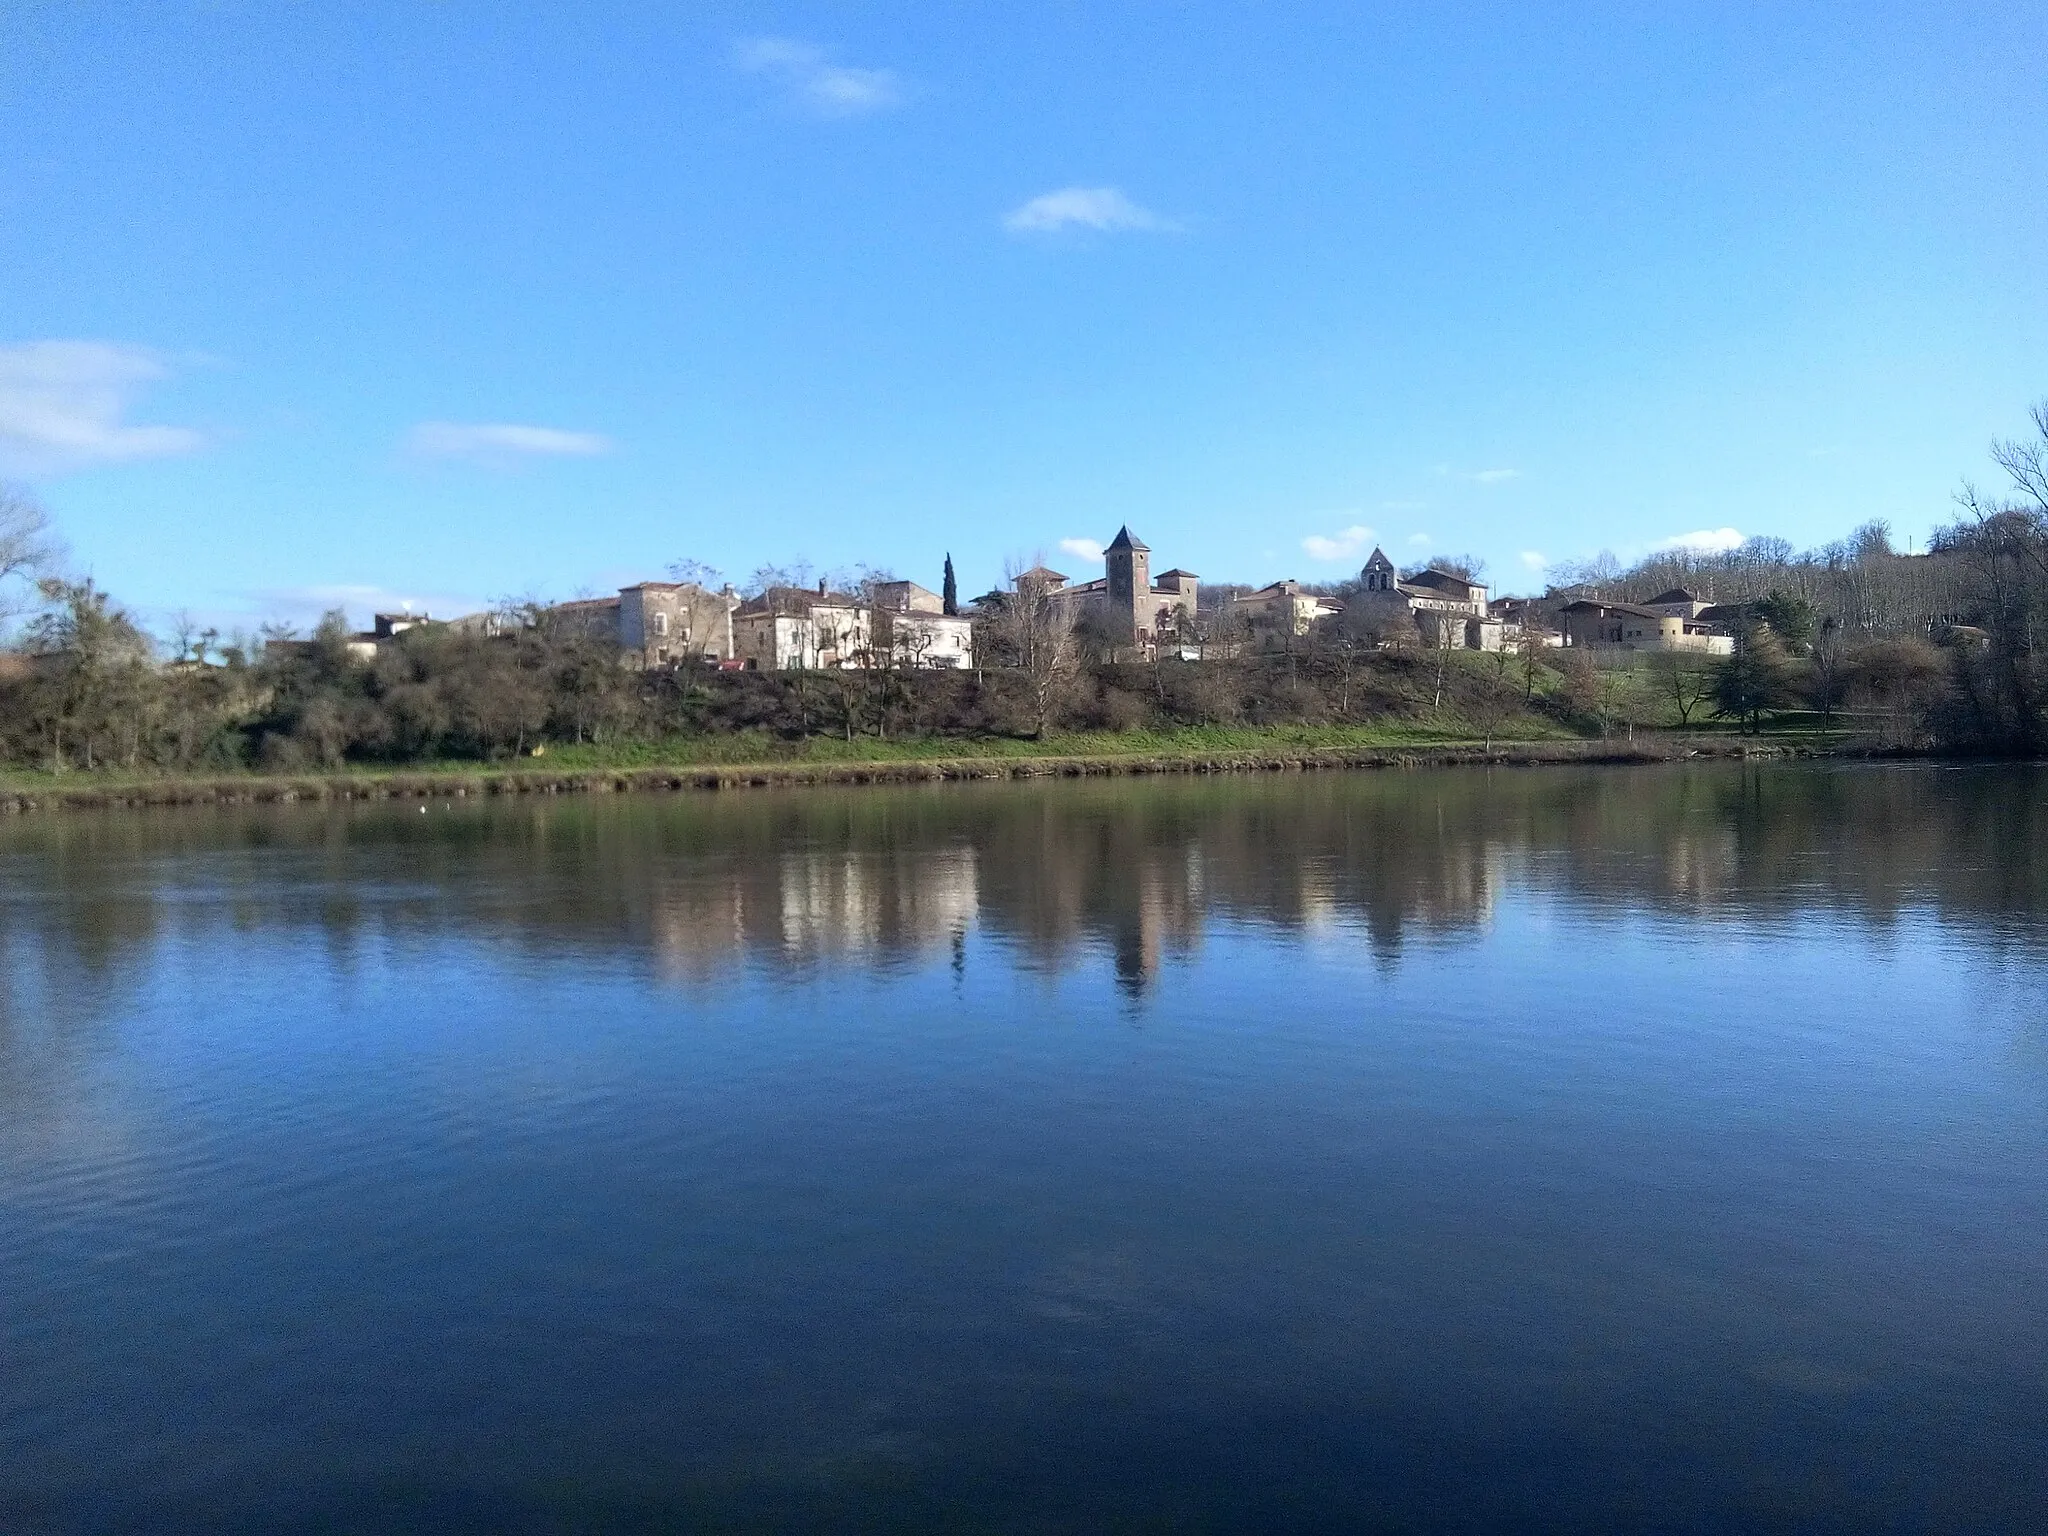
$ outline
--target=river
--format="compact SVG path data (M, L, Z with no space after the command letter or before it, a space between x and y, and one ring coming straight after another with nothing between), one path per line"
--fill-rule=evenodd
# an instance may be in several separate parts
M2048 771L2019 767L1704 764L1655 768L1538 768L32 815L0 821L0 1528L12 1533L216 1531L2048 1530Z

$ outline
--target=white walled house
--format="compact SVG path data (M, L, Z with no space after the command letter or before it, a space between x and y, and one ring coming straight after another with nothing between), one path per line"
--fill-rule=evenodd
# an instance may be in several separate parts
M878 659L892 666L914 669L961 669L973 665L973 621L968 615L945 614L942 596L907 580L878 584L874 590L873 622L874 644Z
M873 659L873 617L871 609L852 595L831 593L821 589L775 588L739 606L734 618L735 656L746 668L760 670L828 670L870 665Z

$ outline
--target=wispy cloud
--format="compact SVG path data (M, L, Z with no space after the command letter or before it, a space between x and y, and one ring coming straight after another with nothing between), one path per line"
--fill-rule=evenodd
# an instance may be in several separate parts
M1551 563L1548 557L1540 551L1532 550L1522 550L1518 556L1523 567L1532 572L1543 572Z
M535 457L585 457L605 454L615 446L611 440L600 434L521 424L428 422L415 426L406 438L406 448L419 457L461 459L496 467Z
M1479 485L1497 485L1521 478L1522 470L1504 467L1473 470L1458 469L1448 464L1438 464L1435 471L1438 476L1465 481Z
M1097 539L1077 538L1061 538L1058 546L1063 552L1091 562L1098 562L1102 560L1105 548Z
M1431 536L1425 532L1416 532L1408 536L1405 542L1411 547L1420 548L1428 546L1432 541Z
M137 396L149 385L168 377L170 369L159 353L145 347L101 341L48 339L0 348L0 471L25 475L50 475L101 464L184 454L206 445L205 434L183 427L131 424L124 419Z
M1375 537L1374 530L1369 526L1353 524L1332 535L1311 535L1301 540L1301 546L1310 558L1318 562L1331 563L1358 558L1366 552Z
M1104 232L1135 231L1169 232L1180 227L1129 199L1122 191L1113 187L1066 187L1034 197L1008 213L1002 221L1005 229L1018 234L1043 234L1078 228Z
M1720 527L1676 535L1652 542L1650 548L1657 551L1686 550L1706 554L1724 553L1740 547L1745 541L1745 536L1734 527Z
M737 66L748 73L763 75L780 83L800 105L827 117L851 117L884 110L898 103L902 95L897 75L888 69L861 68L833 63L824 48L797 40L774 37L757 37L739 41L733 54Z

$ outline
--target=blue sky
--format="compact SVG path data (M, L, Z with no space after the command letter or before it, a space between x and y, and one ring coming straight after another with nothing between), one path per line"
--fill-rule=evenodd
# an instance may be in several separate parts
M764 561L884 565L933 585L948 548L972 592L1033 551L1076 574L1121 522L1208 580L1336 579L1381 541L1398 561L1472 549L1504 590L1537 586L1544 563L1727 529L1817 543L1875 515L1920 539L2047 386L2048 6L2000 5L1316 6L1239 4L815 5L80 3L0 6L0 473L32 483L85 571L152 616L180 607L228 621L411 601L441 610L514 594L603 590L691 557L741 577Z

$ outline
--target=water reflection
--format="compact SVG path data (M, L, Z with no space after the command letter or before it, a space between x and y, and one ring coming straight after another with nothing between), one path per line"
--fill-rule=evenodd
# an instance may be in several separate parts
M327 1529L340 1508L376 1529L1764 1529L2040 1529L2042 1205L2048 1120L2042 1003L2048 777L2037 770L1714 766L995 786L38 817L0 828L0 1528L40 1530Z
M249 809L24 818L0 830L0 1019L14 1032L64 998L93 1007L126 985L165 936L223 925L247 934L283 925L321 930L341 953L367 935L471 934L548 951L643 953L662 977L707 983L746 961L772 967L911 964L977 931L1008 945L1022 962L1055 974L1106 955L1123 987L1139 993L1166 963L1197 950L1216 922L1356 936L1382 964L1397 965L1407 945L1451 943L1484 930L1508 892L1557 897L1588 908L1761 916L1820 907L1881 926L1915 905L1973 921L1980 940L2034 944L2048 883L2048 777L2033 769L1716 767L1670 769L1469 771L1224 781L1126 781L560 802Z

